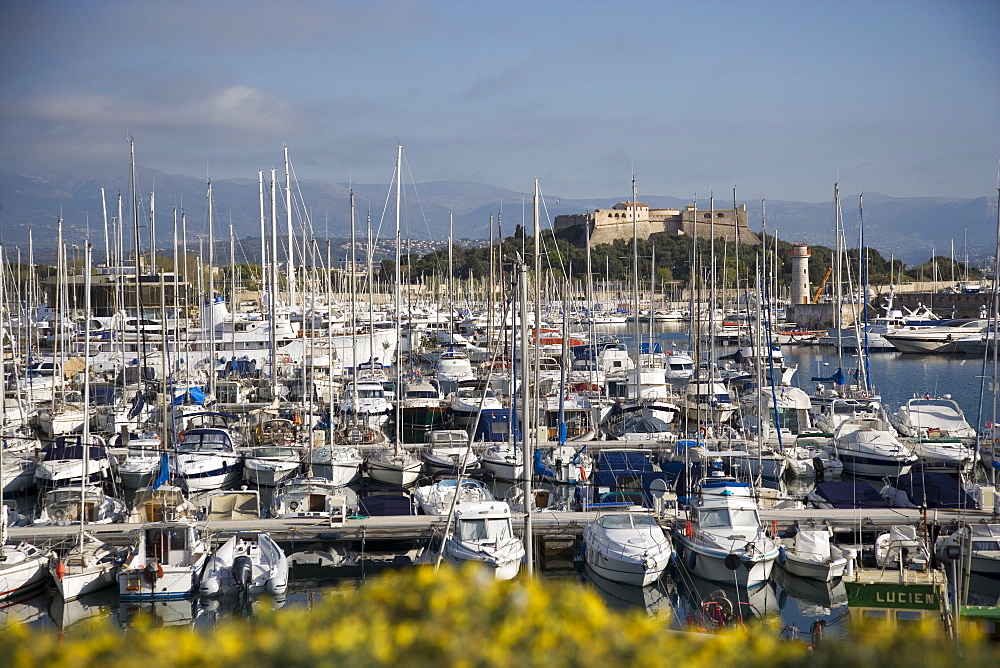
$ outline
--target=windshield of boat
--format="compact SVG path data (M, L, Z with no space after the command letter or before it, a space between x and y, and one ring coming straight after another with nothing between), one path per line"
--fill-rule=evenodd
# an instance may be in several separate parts
M703 509L699 511L699 525L703 528L738 526L759 526L759 519L756 510L751 508L740 509L736 508L717 508L713 509Z
M609 529L652 528L658 526L653 518L649 515L629 513L627 514L618 514L603 516L599 521L600 526Z
M260 447L252 449L251 456L257 458L288 458L297 457L297 453L293 448L283 447Z
M972 548L973 552L1000 552L1000 540L978 540L974 539L972 542Z
M512 533L509 520L504 518L482 519L460 519L459 524L459 536L462 541L474 541L495 540L499 542L511 537Z
M191 430L186 433L182 442L178 448L178 451L187 453L196 452L227 452L233 449L232 442L229 434L223 431L207 430Z
M357 394L358 398L363 399L383 398L385 395L384 389L380 387L362 387L357 389Z
M496 397L495 393L490 389L481 390L473 388L462 388L457 391L457 397L465 399L473 398L477 400L484 395L488 400Z
M83 445L78 442L57 442L50 443L42 451L42 461L77 460L82 460L84 455ZM90 460L96 460L108 458L104 448L92 445L88 449L87 455Z

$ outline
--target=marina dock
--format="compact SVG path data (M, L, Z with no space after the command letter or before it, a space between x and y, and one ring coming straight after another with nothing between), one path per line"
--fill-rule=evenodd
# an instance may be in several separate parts
M339 516L327 521L318 521L314 518L292 519L227 520L198 523L200 527L213 544L221 543L237 532L256 530L268 531L277 542L294 550L296 544L365 541L415 541L428 540L445 532L446 517L416 515L349 518L342 523ZM995 520L993 512L976 510L930 510L925 513L918 509L887 508L883 509L837 510L807 508L803 509L761 509L760 516L766 526L776 522L779 532L785 532L795 524L826 523L838 533L885 531L894 525L917 525L925 521L933 527ZM602 512L550 512L540 511L531 516L533 535L539 541L578 539L586 526L600 516ZM73 538L79 534L79 524L36 527L11 527L8 531L11 540L25 540L41 546L53 546ZM88 524L87 531L113 544L127 544L134 532L142 528L141 524ZM685 517L685 511L667 507L659 515L660 524L668 531L676 519ZM524 516L515 514L513 523L516 530L524 532Z

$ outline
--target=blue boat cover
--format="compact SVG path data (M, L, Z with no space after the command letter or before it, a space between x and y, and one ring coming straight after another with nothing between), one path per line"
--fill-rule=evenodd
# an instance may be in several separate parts
M520 441L520 432L516 420L512 420L510 409L502 408L500 409L483 409L473 437L473 442L506 442L510 440L511 421L515 423L514 441Z
M176 396L172 402L172 405L190 404L203 405L207 397L207 393L196 387L192 387L183 393Z
M894 487L906 493L911 503L918 506L932 508L978 509L978 504L962 487L958 476L941 472L916 472L897 477Z
M654 506L653 498L649 491L651 482L657 479L667 481L667 476L662 470L656 470L647 453L639 451L604 451L597 454L592 481L595 487L606 487L613 491L641 491L645 506L650 507Z
M845 376L842 368L838 368L835 373L828 377L813 377L810 379L814 382L831 382L838 385L842 385L845 384Z
M858 481L831 481L818 483L815 489L816 494L838 509L871 508L885 508L889 507L888 503L882 498L872 485Z

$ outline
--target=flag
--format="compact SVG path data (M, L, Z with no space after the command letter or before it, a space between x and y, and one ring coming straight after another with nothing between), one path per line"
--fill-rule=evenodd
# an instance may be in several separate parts
M161 459L158 474L152 485L154 490L158 489L158 488L169 480L169 465L168 456L166 452L161 453Z

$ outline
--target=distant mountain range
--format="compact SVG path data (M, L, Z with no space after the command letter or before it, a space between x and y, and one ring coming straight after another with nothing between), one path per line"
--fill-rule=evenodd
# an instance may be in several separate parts
M54 170L48 174L23 175L0 171L0 240L7 247L25 247L31 229L39 262L55 249L56 221L62 216L66 243L77 244L89 235L97 250L104 247L104 220L100 188L105 188L109 220L117 215L119 191L123 200L124 219L129 223L125 245L129 250L133 232L128 169L118 173ZM865 243L912 264L927 260L933 248L938 255L950 255L953 244L957 258L962 259L964 245L973 264L992 257L995 246L997 204L994 198L965 199L941 197L895 198L875 193L864 193ZM401 233L404 238L441 241L448 238L449 210L453 213L455 239L488 239L490 217L502 213L502 236L511 236L517 224L531 225L531 195L483 184L451 181L404 185ZM341 184L318 181L292 182L293 222L297 237L308 212L314 237L346 238L350 233L349 192L354 189L358 238L364 238L368 214L379 238L395 237L395 197L388 184ZM173 208L185 210L189 242L207 234L206 180L139 167L137 173L142 239L149 240L149 194L155 191L157 246L168 247L173 237ZM834 210L831 202L766 201L767 230L788 241L834 246ZM260 237L259 186L255 178L212 181L216 240L228 240L230 224L237 239ZM542 225L546 228L556 216L609 207L629 197L625 194L617 198L570 199L547 194L542 204ZM841 196L848 245L858 246L858 195ZM674 197L643 195L641 201L655 208L682 208L691 201ZM279 230L287 230L283 176L277 177ZM747 201L752 229L761 230L760 201ZM270 185L265 183L265 208L270 212ZM719 198L715 208L732 208L732 202ZM708 208L708 201L699 200L699 208Z

